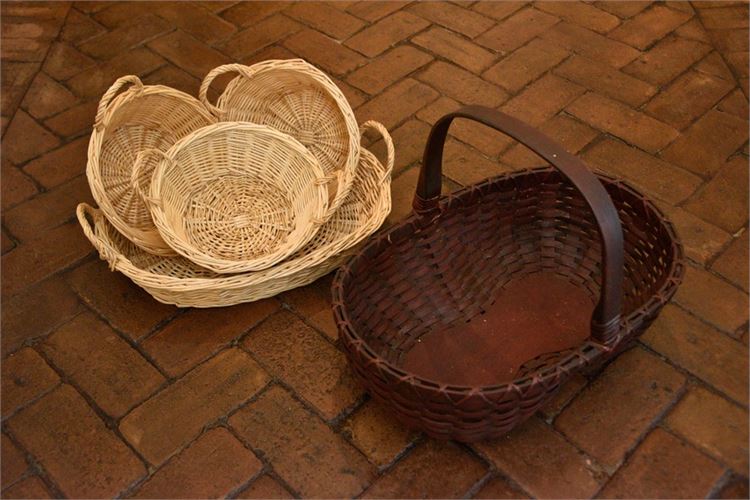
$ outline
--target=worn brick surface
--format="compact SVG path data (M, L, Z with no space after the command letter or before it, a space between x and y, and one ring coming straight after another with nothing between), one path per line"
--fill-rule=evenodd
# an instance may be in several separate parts
M669 207L664 209L680 235L685 253L688 258L702 264L722 250L725 245L731 240L731 234L707 222L679 207Z
M223 497L237 488L260 471L262 464L258 459L224 428L217 428L207 432L162 468L135 493L134 498L212 498Z
M660 5L656 5L626 21L616 29L609 33L610 37L628 44L639 49L645 49L652 43L669 33L689 19L690 15Z
M640 349L634 349L624 354L613 363L566 408L555 421L555 427L565 434L570 440L608 467L616 467L636 439L650 427L661 413L676 399L685 379L681 374L655 356Z
M697 121L663 152L663 157L678 165L702 176L713 176L724 164L727 158L739 148L748 138L747 121L716 110L706 114Z
M586 93L566 108L573 115L597 128L616 136L640 148L652 153L656 152L674 140L678 135L678 131L664 123L615 101L594 93Z
M400 11L382 19L359 33L347 41L346 45L369 57L377 56L391 46L401 41L405 38L419 32L431 24L420 17L404 11Z
M652 327L643 337L643 342L653 349L723 392L742 404L747 404L748 396L748 378L741 375L748 373L747 350L745 346L699 320L676 306L668 305Z
M278 307L277 301L270 299L248 304L244 304L225 309L195 309L181 315L158 332L145 340L141 345L154 361L171 376L178 377L259 323Z
M363 498L432 498L436 497L453 498L463 498L471 487L483 477L486 472L486 466L477 459L453 444L432 440L428 440L419 445L412 453L376 482L363 494Z
M364 453L371 462L381 467L389 465L417 437L417 433L401 426L390 411L381 404L371 400L349 417L342 427L343 431L357 448Z
M290 313L282 312L270 318L253 331L242 344L273 374L282 379L311 404L327 419L332 419L345 409L353 404L360 395L361 391L348 369L343 354L339 352L314 330Z
M748 249L750 243L748 236L750 233L746 229L741 235L733 240L731 244L719 257L712 265L713 270L743 289L747 292L749 287L748 282L748 266L743 265L748 261Z
M43 481L37 476L29 476L14 484L2 492L2 498L8 498L19 499L23 498L34 499L38 499L53 498Z
M667 426L674 431L721 462L727 464L735 470L745 472L748 468L748 413L746 409L739 407L720 397L701 388L694 388L683 398L666 419Z
M646 106L645 111L660 120L678 129L683 129L696 118L701 116L733 88L731 83L718 78L696 72L689 72L674 82L672 86L666 89Z
M267 383L269 377L250 357L237 349L229 349L212 358L129 413L121 422L119 427L125 438L152 463L161 464L183 445L193 440L205 425L220 417L252 396Z
M81 163L81 158L85 157L87 153L89 139L88 135L77 139L26 164L23 170L41 184L48 189L53 188L67 181L80 174ZM68 209L65 214L69 213Z
M412 38L412 42L436 54L457 64L470 71L477 73L488 67L495 59L495 55L491 52L480 47L470 42L450 31L439 27L434 27Z
M156 390L164 381L163 376L147 361L102 321L87 313L79 316L59 328L41 345L41 349L54 365L65 372L82 390L90 396L103 411L115 417L119 417L126 413L130 408L143 400ZM91 352L102 353L92 357Z
M246 488L237 494L234 498L245 499L290 499L294 498L286 488L270 475L265 474L255 480Z
M431 56L419 50L409 46L400 46L354 72L347 81L356 87L370 94L374 94L381 91L392 83L397 81L433 60Z
M621 67L629 63L639 56L640 52L632 47L606 37L577 25L565 22L561 22L551 29L541 34L541 38L589 58L603 62L617 68Z
M485 499L518 499L529 498L528 495L521 492L504 478L497 476L488 481L474 497L474 498Z
M569 103L584 92L586 88L551 74L548 74L535 82L515 97L502 106L502 111L535 126L540 125L558 113Z
M685 207L689 211L705 219L730 232L735 232L747 222L748 218L747 211L743 209L748 202L748 191L744 189L748 181L747 159L743 157L736 157L720 167L715 176L689 200Z
M341 496L354 496L361 492L372 479L373 467L351 446L293 399L290 394L276 385L264 393L260 398L232 416L228 422L254 449L258 450L275 465L275 471L291 486L304 497Z
M610 138L606 138L585 151L583 157L590 166L626 179L651 196L676 204L688 198L698 187L701 183L700 178L643 152L639 149Z
M705 455L661 429L655 429L646 439L642 445L606 486L601 493L602 498L674 498L705 497L722 475L722 467Z
M18 480L25 473L28 468L28 464L21 450L8 438L6 434L3 434L0 448L1 456L0 458L2 462L0 465L1 471L1 479L4 488Z
M574 56L558 67L555 71L559 75L599 93L621 101L636 108L655 94L657 90L654 86L632 77L607 65L581 57Z
M639 79L659 85L669 82L679 75L686 69L699 60L710 51L710 46L697 41L675 36L665 38L621 70Z
M592 496L599 488L600 479L591 467L591 461L585 457L572 445L547 425L537 418L532 418L506 436L499 439L474 445L477 450L495 464L499 470L511 477L525 490L536 497L549 498L580 498Z
M97 496L229 496L255 498L380 496L577 497L593 496L662 497L747 496L747 471L736 443L746 442L746 430L735 425L747 412L748 10L747 2L467 2L107 2L14 3L2 3L0 130L2 134L2 378L4 431L34 467L1 488L0 497ZM653 200L675 226L688 259L687 276L674 301L642 339L642 349L624 355L599 374L577 375L528 423L501 441L472 448L438 445L401 426L387 410L364 396L344 360L330 306L331 276L268 301L225 309L183 311L157 302L120 273L111 273L82 235L73 212L76 203L90 198L84 176L89 135L100 96L117 77L128 74L195 94L205 73L217 64L303 57L326 72L347 98L358 120L377 119L389 128L397 149L389 225L409 214L425 140L434 121L465 104L485 104L530 122L595 168L623 178ZM444 193L511 170L546 165L525 147L485 126L461 118L451 126L444 156ZM60 415L38 416L18 434L12 427L41 405L67 407ZM382 158L383 140L364 143ZM227 77L208 92L214 102Z
M512 92L516 92L551 68L557 65L568 56L569 52L555 45L541 40L535 39L512 53L490 68L483 74L484 78L493 82Z
M674 300L679 303L701 318L725 331L733 332L748 320L748 294L712 274L699 268L690 266L687 270L683 284L678 291Z
M56 326L66 321L83 309L74 293L61 277L53 277L34 286L19 294L4 300L2 319L2 350L4 354L14 351L26 341L31 341L47 334Z
M59 377L54 371L37 352L30 348L25 348L4 359L2 367L2 416L7 416L51 389L58 383Z
M480 36L476 40L479 44L503 54L508 53L523 45L548 29L559 21L557 17L533 8L526 8L514 14Z
M146 467L117 436L111 432L77 392L69 385L62 386L8 420L8 427L23 447L36 457L64 493L73 496L98 498L115 496L124 490L133 482L146 474Z
M106 263L99 261L94 261L85 264L72 271L68 278L70 283L84 302L103 316L116 328L135 340L139 339L151 331L159 324L175 314L177 310L175 307L154 302L147 294L119 273L112 273L108 268Z
M18 168L8 161L2 161L2 184L1 188L2 204L3 210L18 204L31 197L36 194L38 190L34 182Z

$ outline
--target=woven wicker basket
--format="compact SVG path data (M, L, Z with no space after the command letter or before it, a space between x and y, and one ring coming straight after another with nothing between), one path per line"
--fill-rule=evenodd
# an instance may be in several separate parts
M180 140L166 152L151 149L140 153L133 171L134 190L140 191L140 167L150 155L156 153L160 158L153 172L148 194L144 196L158 230L166 242L179 254L210 270L220 273L232 273L262 270L272 266L290 255L310 241L325 222L328 205L324 174L315 157L295 139L270 127L244 122L222 122L202 128Z
M370 241L337 273L333 286L334 315L343 345L355 373L373 396L392 408L401 421L436 438L472 441L499 437L530 416L547 402L571 374L605 361L617 353L649 326L676 291L684 272L682 250L671 225L650 201L622 181L589 172L581 162L536 130L509 116L473 105L441 118L434 126L427 142L415 200L415 214ZM518 140L548 161L553 166L501 175L440 198L443 146L453 118L468 118L492 127Z
M102 212L83 204L78 205L77 215L85 234L98 251L101 258L109 263L111 269L122 272L159 301L183 307L217 307L258 300L310 283L339 266L349 257L350 250L381 225L390 211L390 177L393 165L393 147L387 132L378 124L369 121L362 127L373 127L383 133L389 151L385 167L371 153L363 148L356 177L348 198L332 218L320 228L315 238L290 258L270 269L234 275L224 275L211 272L182 257L162 257L147 253L121 236L103 216Z
M294 137L309 149L318 160L331 181L329 188L329 216L334 213L346 198L353 181L359 155L359 137L356 119L347 100L336 85L322 72L302 59L289 60L269 60L250 66L231 64L218 67L208 73L201 85L199 96L204 105L222 121L244 121L268 125ZM207 92L215 77L227 73L240 74L230 82L219 98L216 107L208 101Z
M94 198L105 215L120 232L141 248L157 255L175 255L174 251L165 243L155 227L148 209L131 187L132 169L138 153L146 149L154 148L164 151L168 149L181 138L198 129L216 122L215 118L207 111L199 101L185 93L163 86L144 86L138 77L130 75L119 78L103 96L99 104L88 148L87 178ZM144 165L144 177L150 174L153 164ZM133 86L121 94L117 95L128 83Z

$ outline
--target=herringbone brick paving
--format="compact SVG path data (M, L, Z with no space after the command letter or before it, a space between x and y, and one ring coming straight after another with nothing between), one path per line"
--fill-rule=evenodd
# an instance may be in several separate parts
M350 497L735 497L748 496L748 4L743 2L468 2L440 3L378 2L2 3L2 497ZM436 442L401 427L354 382L339 348L329 307L328 278L273 299L225 309L183 310L160 304L98 259L73 219L76 202L91 201L84 173L88 137L98 98L117 76L130 73L195 94L202 76L217 64L302 56L331 74L347 95L359 119L379 119L391 130L398 150L390 224L407 214L429 125L462 102L489 105L535 124L598 169L625 177L657 201L677 226L691 264L676 298L638 344L590 380L578 375L540 414L502 440L470 446ZM446 190L508 170L539 165L540 160L522 147L480 126L457 122L446 151Z

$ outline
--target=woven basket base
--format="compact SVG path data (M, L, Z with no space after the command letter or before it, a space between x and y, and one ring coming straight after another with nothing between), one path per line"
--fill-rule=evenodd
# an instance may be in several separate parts
M499 293L495 301L481 313L466 321L441 330L429 332L419 338L402 358L401 368L422 377L445 384L473 386L492 385L513 380L526 362L533 360L543 354L560 352L580 345L590 335L590 321L595 301L590 292L553 273L539 272L510 281Z

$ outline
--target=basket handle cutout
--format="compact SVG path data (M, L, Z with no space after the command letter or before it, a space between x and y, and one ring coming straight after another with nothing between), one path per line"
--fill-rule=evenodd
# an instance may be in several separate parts
M118 78L109 89L105 92L100 100L95 118L94 125L95 128L100 128L104 117L112 101L118 92L127 84L132 84L137 92L142 92L144 88L143 84L139 77L134 75L128 75Z
M395 151L392 139L389 133L383 124L373 120L368 120L360 126L360 134L362 137L367 130L374 130L382 136L386 149L386 154L385 171L380 183L386 183L391 176L394 165L395 159Z
M84 234L98 252L101 259L107 261L110 269L114 271L118 263L119 253L97 236L95 228L97 223L103 216L100 210L92 207L88 204L84 202L78 204L76 211L76 215Z
M450 125L455 118L467 118L495 129L516 140L543 158L560 171L579 191L592 211L599 228L602 244L603 261L602 280L600 299L593 313L591 323L592 336L596 341L609 346L615 342L619 329L623 274L623 237L621 224L618 213L609 195L597 177L576 157L568 152L544 134L520 120L495 110L481 106L474 105L461 108L440 118L431 129L424 152L417 188L413 204L416 214L426 216L436 213L441 195L443 150Z
M218 117L220 116L222 112L220 108L210 102L208 96L208 91L215 78L226 73L237 73L246 78L250 78L253 76L254 72L250 66L234 63L232 64L227 64L216 67L207 74L201 84L199 91L199 99L212 114Z
M131 173L131 187L146 205L158 205L157 201L153 199L142 191L141 182L142 170L147 158L155 154L160 156L168 161L172 160L162 151L158 149L152 148L140 151L137 155Z

